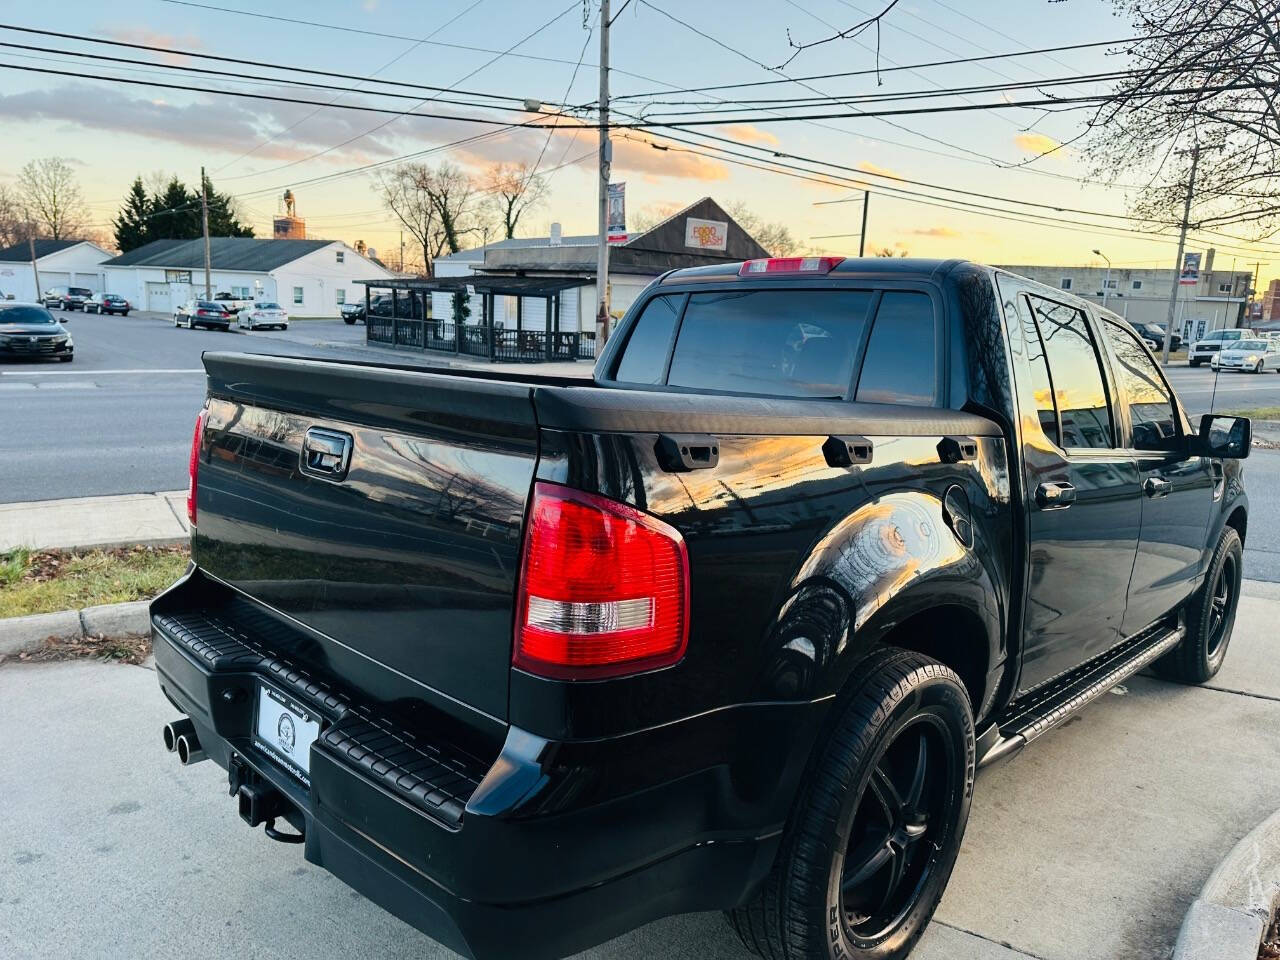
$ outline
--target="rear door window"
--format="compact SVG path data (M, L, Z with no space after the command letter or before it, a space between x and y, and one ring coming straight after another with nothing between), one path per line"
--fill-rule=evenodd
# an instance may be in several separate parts
M648 302L633 326L615 373L615 379L621 382L639 384L663 384L670 343L685 295L657 296Z
M890 291L883 294L872 330L861 372L855 399L859 401L927 406L934 404L937 377L936 358L936 328L932 301L926 294L913 292Z
M872 295L870 291L793 289L722 291L691 294L680 327L667 382L673 386L742 393L803 398L844 398L848 393Z
M1061 446L1065 448L1109 448L1115 445L1114 434L1106 388L1097 347L1084 314L1079 309L1033 297L1031 301L1046 353L1061 420Z

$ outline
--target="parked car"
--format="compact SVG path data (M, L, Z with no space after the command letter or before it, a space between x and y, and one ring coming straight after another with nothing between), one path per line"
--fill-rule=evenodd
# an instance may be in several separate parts
M254 302L252 298L244 298L238 297L231 293L226 291L215 293L212 299L222 305L230 312L234 315L252 306Z
M1164 347L1165 328L1161 325L1154 323L1134 323L1132 325L1135 331L1156 351L1162 351ZM1170 350L1176 352L1181 348L1182 342L1181 337L1175 332L1172 336Z
M237 314L236 320L238 328L251 330L265 328L288 329L288 316L286 312L278 303L270 301L257 301Z
M71 336L43 304L6 301L0 301L0 359L55 359L65 362L72 362L74 354L74 344Z
M347 325L354 325L357 321L364 322L365 318L365 304L363 300L345 303L340 308L340 314L342 318Z
M1267 370L1280 371L1280 341L1263 337L1255 339L1244 339L1225 344L1219 352L1215 353L1210 363L1214 370L1233 369L1255 373L1261 373Z
M1215 676L1227 652L1240 590L1247 504L1239 461L1250 452L1249 420L1207 414L1196 428L1137 334L1119 318L1063 291L968 262L804 257L671 271L642 292L605 346L590 383L511 373L406 369L351 361L205 352L209 396L196 421L189 463L193 566L150 606L158 684L181 715L163 733L182 764L210 758L225 769L242 819L276 839L305 839L305 857L456 951L475 958L561 958L674 911L727 909L748 948L768 957L904 958L930 919L951 874L973 796L975 767L1012 755L1141 668L1193 684Z
M212 329L229 330L233 314L221 303L199 299L191 299L177 309L174 315L174 327L185 326L190 329L201 326Z
M45 291L42 302L47 309L56 307L65 311L72 311L82 309L85 302L94 292L87 288L58 286Z
M1190 366L1195 367L1211 360L1214 355L1234 342L1247 338L1255 338L1255 333L1251 329L1239 328L1237 329L1222 329L1211 331L1193 343L1189 351L1188 360Z
M83 310L87 313L128 315L131 309L131 304L123 297L116 294L105 294L93 294L82 303Z

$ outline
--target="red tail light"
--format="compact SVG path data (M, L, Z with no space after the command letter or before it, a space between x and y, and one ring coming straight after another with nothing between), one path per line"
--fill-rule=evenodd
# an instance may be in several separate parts
M676 529L626 504L553 484L537 482L530 507L520 570L513 663L528 672L560 679L584 679L640 672L674 664L684 656L688 639L689 569L685 540Z
M189 485L186 502L188 521L193 528L197 521L197 491L199 462L202 449L202 441L207 412L203 409L197 417L192 440L189 459Z
M827 274L846 258L843 257L824 256L820 257L802 257L759 259L745 261L738 272L740 277L774 274L813 274L818 275Z

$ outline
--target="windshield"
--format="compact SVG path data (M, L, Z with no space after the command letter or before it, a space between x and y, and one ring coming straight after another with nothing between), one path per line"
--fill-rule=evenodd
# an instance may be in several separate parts
M56 325L57 322L49 311L43 308L35 306L0 306L0 325L20 323L25 324L43 324Z
M281 309L278 303L271 302L262 302L257 305L258 309L269 310L277 310Z
M92 295L92 291L87 288L70 288L70 295L87 297Z
M1221 330L1210 335L1209 339L1217 339L1225 341L1229 341L1240 340L1244 336L1243 331L1237 330Z
M225 309L223 305L218 303L206 301L197 301L197 309L203 309L219 311L224 311Z
M1243 351L1266 351L1267 345L1264 341L1258 340L1244 340L1235 345L1232 349Z

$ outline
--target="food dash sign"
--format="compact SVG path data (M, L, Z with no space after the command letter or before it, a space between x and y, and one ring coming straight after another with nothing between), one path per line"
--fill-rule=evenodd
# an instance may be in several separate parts
M728 222L707 220L690 217L686 219L685 246L690 248L722 251L726 250Z

